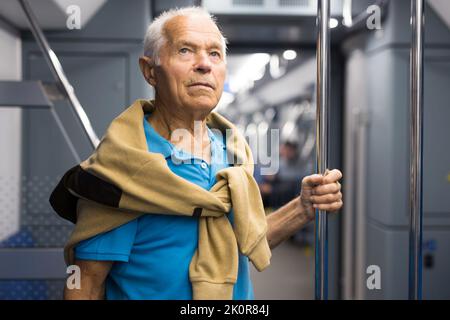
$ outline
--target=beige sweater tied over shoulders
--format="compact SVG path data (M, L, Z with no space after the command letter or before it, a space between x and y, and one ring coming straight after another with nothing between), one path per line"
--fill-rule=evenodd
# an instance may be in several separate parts
M233 299L233 287L237 279L239 251L250 259L259 272L270 265L271 252L266 238L267 226L266 218L258 186L253 177L253 158L248 144L234 125L216 112L211 112L206 119L209 128L220 130L226 138L228 158L233 162L233 166L219 170L216 175L216 182L210 190L206 190L180 177L172 172L162 154L149 152L143 126L145 113L150 112L154 109L153 101L137 100L112 121L100 143L92 155L78 165L66 172L50 197L50 202L55 211L62 217L76 224L64 250L66 264L74 264L74 248L79 242L118 227L144 214L157 214L190 216L199 219L198 247L190 263L189 276L193 291L193 299ZM234 222L232 226L227 216L232 208L234 212Z

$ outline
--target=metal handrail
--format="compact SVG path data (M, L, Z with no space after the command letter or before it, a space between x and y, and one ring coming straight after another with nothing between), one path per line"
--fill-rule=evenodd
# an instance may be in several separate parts
M317 77L316 94L317 98L316 123L316 169L320 173L324 174L328 166L328 110L329 104L330 52L330 30L329 26L330 8L330 0L318 0L317 22L318 28L317 51ZM319 300L328 300L328 248L327 211L316 210L315 229L315 298Z
M31 30L49 66L54 77L59 83L64 93L68 99L75 113L93 148L95 149L99 143L99 140L90 122L73 89L64 72L61 64L55 53L50 47L42 31L37 22L37 20L27 0L18 0L25 14L30 25Z
M409 244L409 299L420 300L422 297L422 232L423 210L423 193L422 195L423 183L422 179L423 171L423 89L424 32L424 0L411 0L411 14L412 40L410 58L410 85L411 121L410 126L411 132L410 171L410 221Z

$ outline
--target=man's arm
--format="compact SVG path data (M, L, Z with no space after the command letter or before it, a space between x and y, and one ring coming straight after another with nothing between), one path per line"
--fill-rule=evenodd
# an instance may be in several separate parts
M285 240L294 234L305 225L315 219L315 209L324 210L330 212L337 212L343 205L342 199L341 186L338 181L342 178L342 173L335 169L326 174L325 176L316 174L305 177L302 181L301 193L287 204L267 216L268 230L266 235L270 248L272 249Z
M113 263L112 261L102 261L80 260L76 260L75 263L80 269L80 289L68 289L66 284L64 291L64 300L99 300L104 299L105 285L105 281Z
M268 225L267 238L270 248L272 249L282 242L287 239L312 220L314 220L314 216L307 215L305 210L301 203L300 197L296 197L284 206L266 216Z

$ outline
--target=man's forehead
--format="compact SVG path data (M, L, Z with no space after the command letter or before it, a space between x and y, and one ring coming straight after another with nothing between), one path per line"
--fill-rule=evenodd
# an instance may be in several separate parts
M205 41L212 42L217 42L218 45L221 45L221 34L219 30L215 24L210 20L204 17L196 17L178 16L169 20L165 25L165 29L164 31L168 40L173 43L184 42L188 42L190 37L195 37L204 38Z

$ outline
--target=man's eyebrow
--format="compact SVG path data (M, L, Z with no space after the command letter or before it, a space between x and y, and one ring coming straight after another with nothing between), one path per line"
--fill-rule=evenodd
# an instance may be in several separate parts
M214 41L215 42L210 43L208 47L211 48L222 50L223 50L222 44Z
M176 41L175 45L176 44L178 46L185 46L194 47L198 47L198 45L192 42L184 40L179 40L181 41Z

